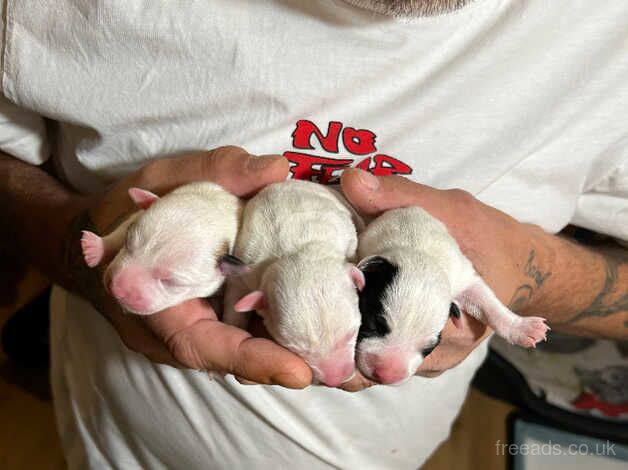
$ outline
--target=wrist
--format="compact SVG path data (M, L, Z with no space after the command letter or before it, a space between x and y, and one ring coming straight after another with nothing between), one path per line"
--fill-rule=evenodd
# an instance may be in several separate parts
M74 195L67 199L60 209L61 217L56 229L56 245L50 248L56 253L55 264L54 281L66 288L76 292L81 290L76 282L78 269L85 266L82 255L80 241L83 230L90 228L88 213L91 201L90 197Z
M81 212L86 212L88 205L88 198L68 191L63 194L57 193L55 197L44 200L32 201L24 201L16 209L19 215L15 220L16 240L18 252L24 253L30 264L47 276L52 282L62 285L67 288L72 288L70 267L67 262L69 251L74 238L71 231L75 228L75 221Z

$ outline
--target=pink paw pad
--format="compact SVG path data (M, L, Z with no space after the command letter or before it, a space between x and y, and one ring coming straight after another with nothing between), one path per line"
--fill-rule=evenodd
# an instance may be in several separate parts
M81 245L83 254L86 264L90 267L96 267L101 261L104 254L104 243L102 238L89 231L82 231Z
M546 323L544 318L536 317L527 317L521 319L521 321L515 328L514 343L520 346L528 348L535 347L538 342L546 340L546 336L549 329L550 329Z

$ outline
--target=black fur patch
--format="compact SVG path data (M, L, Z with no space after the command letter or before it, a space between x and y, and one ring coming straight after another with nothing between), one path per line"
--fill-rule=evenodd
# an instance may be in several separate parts
M376 337L382 337L390 333L390 328L385 319L382 307L382 299L385 291L397 274L399 268L382 257L374 257L365 264L360 267L365 276L365 288L360 292L359 299L359 306L362 320L360 329L358 335L358 342L365 338Z

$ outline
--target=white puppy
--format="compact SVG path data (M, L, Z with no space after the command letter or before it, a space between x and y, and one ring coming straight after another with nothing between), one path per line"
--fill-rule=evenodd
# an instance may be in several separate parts
M229 255L235 242L241 213L241 201L218 185L208 182L185 184L161 198L148 191L136 188L129 189L129 194L141 211L136 212L110 234L102 238L91 232L85 231L81 242L86 263L92 267L111 261L104 274L104 281L108 290L125 310L142 315L148 315L193 298L207 297L215 293L223 283L225 276L245 272L246 268L236 259Z
M352 219L355 215L339 194L325 186L305 181L291 180L268 186L249 201L244 210L242 227L233 253L252 269L250 273L227 282L224 322L245 327L248 317L241 313L256 310L263 318L266 329L277 342L301 356L312 368L315 379L330 386L338 386L354 375L354 350L360 322L359 301L356 289L364 286L364 275L349 261L354 259L357 246L356 228Z
M362 320L357 349L357 364L363 374L379 382L388 384L401 383L413 375L424 359L439 343L441 333L449 317L459 326L460 308L495 330L497 334L518 345L531 347L544 338L548 329L544 319L536 317L519 317L503 305L475 271L470 261L464 256L444 225L421 208L412 207L388 211L373 221L360 236L359 245L360 268L366 276L366 286L359 296Z

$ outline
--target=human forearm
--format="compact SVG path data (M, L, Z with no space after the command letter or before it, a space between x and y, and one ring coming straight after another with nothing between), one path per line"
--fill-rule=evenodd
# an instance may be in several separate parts
M37 167L23 163L0 152L0 218L3 222L0 228L0 243L25 257L28 263L42 271L53 281L69 288L74 288L66 266L65 251L68 229L72 221L86 205L86 198L69 190L56 179Z
M617 245L587 246L579 244L565 237L537 233L538 245L542 248L535 250L531 249L522 270L525 279L517 289L510 303L510 308L523 314L533 314L545 316L554 330L572 334L619 339L625 339L628 335L628 250Z
M214 150L154 161L121 179L104 194L86 197L74 193L40 169L0 155L0 217L8 222L0 230L0 243L11 243L55 281L75 291L93 304L111 323L126 346L156 362L192 369L231 373L251 382L280 385L300 389L311 382L310 369L302 359L268 339L252 337L248 332L220 322L211 305L203 299L192 299L149 316L130 315L124 312L105 290L99 270L88 268L81 254L81 230L87 228L101 234L107 233L136 209L128 193L128 188L135 187L147 189L158 194L164 194L181 185L195 181L209 181L219 184L238 197L247 197L269 184L285 180L290 165L282 156L256 157L237 147L222 147Z
M468 193L458 190L440 190L416 183L399 176L375 177L356 168L343 172L341 181L343 192L358 211L372 217L394 208L414 206L422 207L445 224L465 255L471 260L477 272L492 289L500 300L517 314L545 317L553 329L579 335L621 339L628 338L628 250L616 247L609 251L578 245L561 237L548 234L536 225L521 223L504 213L481 202ZM419 376L434 377L455 366L465 359L491 332L486 325L466 314L461 315L456 326L450 321L445 326L440 344L422 363L417 372ZM356 392L372 384L357 373L354 379L342 387Z

